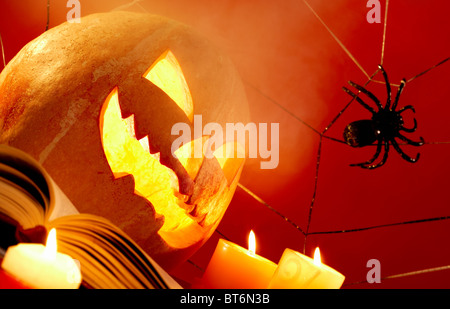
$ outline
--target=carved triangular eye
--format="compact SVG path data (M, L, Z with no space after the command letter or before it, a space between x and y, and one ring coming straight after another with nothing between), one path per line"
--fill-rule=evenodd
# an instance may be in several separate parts
M155 61L143 76L162 90L184 111L190 121L193 122L193 103L190 91L181 68L173 53L169 50L167 50Z

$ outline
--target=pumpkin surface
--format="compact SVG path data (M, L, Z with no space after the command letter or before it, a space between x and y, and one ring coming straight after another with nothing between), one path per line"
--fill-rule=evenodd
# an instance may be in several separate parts
M214 156L193 156L194 151L208 144L209 136L200 134L195 129L194 117L200 115L203 124L216 122L224 128L226 123L248 122L248 108L242 83L230 60L189 27L159 16L126 12L111 12L85 16L79 24L64 23L46 32L26 45L0 74L0 142L22 149L34 157L42 164L80 212L100 215L109 219L121 228L166 269L170 269L184 261L198 249L214 232L231 200L243 167L244 159L237 155L241 145L231 143L215 146ZM172 154L171 147L179 136L171 131L176 123L186 123L191 129L191 139ZM228 155L220 156L223 149Z

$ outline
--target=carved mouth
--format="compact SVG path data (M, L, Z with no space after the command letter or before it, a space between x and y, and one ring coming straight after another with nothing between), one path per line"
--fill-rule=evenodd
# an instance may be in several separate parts
M152 153L151 142L147 136L137 139L135 129L136 125L133 114L127 118L123 118L119 102L118 88L114 88L103 105L100 118L100 128L104 152L115 178L122 177L126 175L133 175L135 183L135 193L149 200L158 214L164 216L164 224L158 232L166 242L175 247L184 247L201 239L205 229L218 224L231 198L230 185L241 171L244 159L234 156L222 158L218 156L208 159L204 157L198 159L194 155L194 149L198 147L203 149L209 138L208 136L201 137L183 145L175 152L176 157L194 183L194 189L189 202L187 196L180 194L179 178L172 169L161 163L161 157L159 153ZM160 73L149 76L153 74L150 69L144 76L168 93L168 86L174 83L165 83L164 78L173 78L172 74ZM191 101L184 96L176 95L171 98L182 103L177 103L191 120L192 116ZM158 61L165 61L170 66L174 65L174 57L169 53L164 53L152 67L161 71ZM180 82L176 82L174 87L186 89L184 79ZM176 69L172 69L173 73L179 74ZM218 149L217 153L223 153L222 149ZM182 242L178 234L182 234Z
M180 203L184 204L184 198L178 194L179 190L177 176L171 169L160 163L160 158L159 153L152 154L149 147L148 136L137 141L134 126L134 115L122 120L118 96L118 92L115 88L104 103L102 114L102 139L104 151L115 178L119 178L129 174L133 175L135 182L135 189L138 194L144 197L151 202L159 214L164 214L165 218L165 222L160 231L167 231L176 229L185 224L191 224L192 216L186 216L185 207L178 207ZM173 216L173 218L168 218L168 216Z

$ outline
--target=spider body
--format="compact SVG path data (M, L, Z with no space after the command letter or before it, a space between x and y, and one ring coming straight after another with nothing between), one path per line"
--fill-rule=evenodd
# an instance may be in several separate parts
M359 120L351 123L344 129L344 138L347 144L351 145L353 147L362 147L373 144L383 133L385 139L390 139L395 138L396 133L402 128L404 123L402 116L398 112L382 110L373 115L372 119L368 120Z
M361 168L372 169L382 166L386 162L391 144L403 159L414 164L419 159L420 155L419 153L413 158L404 153L396 140L397 138L407 143L408 145L419 146L423 145L424 141L422 136L418 142L411 140L400 133L402 131L410 133L415 132L417 127L416 119L414 119L414 126L411 128L405 128L402 113L408 109L415 113L413 106L408 105L396 111L396 108L401 94L406 83L405 79L402 80L395 99L391 107L391 89L387 75L381 64L379 67L385 79L387 92L387 101L384 107L376 96L363 87L350 81L349 84L368 96L377 105L378 111L367 104L353 92L343 86L343 89L365 108L373 114L371 119L355 121L347 125L344 131L344 139L347 144L353 147L362 147L371 145L377 141L377 148L374 156L368 161L350 165L353 166L360 166ZM377 163L373 164L381 154L384 145L384 154L382 159Z

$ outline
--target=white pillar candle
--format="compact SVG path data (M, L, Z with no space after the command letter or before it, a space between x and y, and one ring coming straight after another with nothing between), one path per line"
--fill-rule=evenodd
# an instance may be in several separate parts
M48 289L74 289L79 288L81 281L81 274L80 269L76 262L69 256L65 254L57 252L56 243L56 230L52 229L48 237L46 246L41 244L21 243L15 246L9 247L1 265L2 269L20 281L33 288Z
M317 247L313 259L293 250L286 248L283 254L276 270L269 285L269 288L274 289L339 289L343 283L345 277L337 271L321 262L320 253L319 249Z

